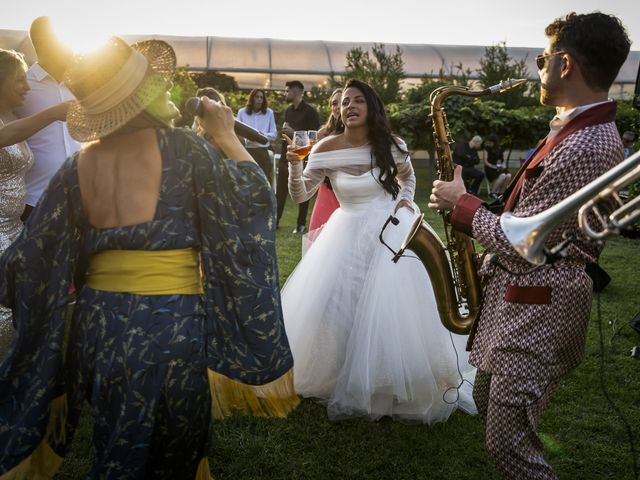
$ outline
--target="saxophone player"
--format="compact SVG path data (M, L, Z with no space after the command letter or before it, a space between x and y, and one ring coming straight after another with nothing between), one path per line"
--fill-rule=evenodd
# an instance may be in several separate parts
M484 307L474 328L470 362L478 368L473 395L485 425L485 446L505 478L532 479L556 479L556 474L544 458L543 446L537 434L537 424L560 378L579 364L584 356L586 335L591 306L592 282L585 270L585 264L596 260L603 246L587 242L580 234L576 214L571 215L548 236L547 247L557 244L567 235L575 238L564 259L534 270L511 246L500 227L500 216L491 211L476 197L466 193L461 176L461 167L457 167L453 182L435 181L429 201L430 208L452 211L451 222L453 227L471 236L489 251L479 273L485 277ZM630 43L624 27L617 17L597 12L588 14L571 14L555 20L545 30L549 45L536 59L541 85L540 102L557 107L557 115L550 121L550 131L520 170L503 196L504 209L522 217L530 216L545 210L608 170L623 159L622 144L615 123L616 103L608 98L608 91L629 52Z

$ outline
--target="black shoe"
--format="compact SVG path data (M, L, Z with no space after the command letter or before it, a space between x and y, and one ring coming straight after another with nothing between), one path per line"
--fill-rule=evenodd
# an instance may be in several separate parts
M299 225L299 226L295 228L292 232L294 234L301 234L305 232L306 230L306 226L304 225Z

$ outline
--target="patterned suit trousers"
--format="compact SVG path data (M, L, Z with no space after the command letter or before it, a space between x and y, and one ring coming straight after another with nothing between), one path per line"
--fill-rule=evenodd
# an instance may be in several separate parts
M539 420L557 384L557 378L548 381L505 375L493 375L485 371L477 370L473 392L473 396L479 412L485 424L485 446L503 476L508 479L542 479L546 480L557 479L556 474L544 458L543 446L536 432Z

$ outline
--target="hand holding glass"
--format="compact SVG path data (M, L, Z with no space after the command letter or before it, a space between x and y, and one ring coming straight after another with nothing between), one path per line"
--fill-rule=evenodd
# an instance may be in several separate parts
M300 160L304 159L309 153L311 149L311 146L308 133L307 131L295 131L292 141L292 147L291 151L297 155Z

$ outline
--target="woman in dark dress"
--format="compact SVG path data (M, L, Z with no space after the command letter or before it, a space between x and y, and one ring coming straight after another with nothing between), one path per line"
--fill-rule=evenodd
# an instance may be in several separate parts
M265 176L234 134L232 110L203 97L204 127L228 160L193 132L169 126L178 112L167 94L175 66L175 53L166 42L148 41L130 46L115 37L99 52L76 59L69 70L67 84L78 100L67 116L71 136L87 145L62 165L20 235L0 259L0 303L12 308L17 334L0 368L0 474L25 478L53 476L67 450L85 400L91 404L95 461L87 478L113 479L132 478L210 478L207 458L212 414L218 418L236 409L261 415L284 415L298 403L292 384L292 360L282 321L275 250L275 200ZM78 291L71 321L67 322L67 292L73 278Z

